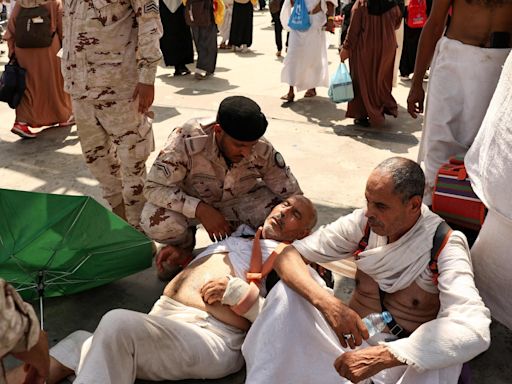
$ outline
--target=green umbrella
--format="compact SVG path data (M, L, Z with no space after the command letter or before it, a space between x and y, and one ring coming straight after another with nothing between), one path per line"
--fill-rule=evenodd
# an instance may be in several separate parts
M0 189L0 276L13 285L20 293L25 300L39 298L42 318L42 298L75 293L108 283L149 267L152 261L152 241L88 196L71 196Z

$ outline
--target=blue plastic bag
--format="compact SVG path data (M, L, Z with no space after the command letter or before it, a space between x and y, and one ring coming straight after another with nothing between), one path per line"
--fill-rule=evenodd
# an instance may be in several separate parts
M305 0L295 0L293 8L288 23L288 27L294 30L299 31L305 31L309 29L311 25L308 10L306 6Z
M351 101L354 97L352 82L350 75L344 63L340 63L337 70L332 77L330 83L328 91L328 95L331 100L335 103L339 103Z

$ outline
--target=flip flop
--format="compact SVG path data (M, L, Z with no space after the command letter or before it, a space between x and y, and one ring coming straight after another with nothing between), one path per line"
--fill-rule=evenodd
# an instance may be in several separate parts
M294 101L294 94L290 95L291 94L286 94L279 98L282 100L286 100L285 101L290 103Z

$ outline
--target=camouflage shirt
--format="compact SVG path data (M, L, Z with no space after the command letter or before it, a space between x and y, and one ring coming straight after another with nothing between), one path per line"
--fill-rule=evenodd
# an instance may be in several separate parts
M264 185L281 198L302 193L297 181L281 156L266 139L261 138L253 149L251 156L229 167L219 150L214 136L213 125L203 126L195 118L172 131L165 146L156 159L148 175L145 185L144 193L147 200L158 206L167 208L180 213L189 218L194 218L197 205L202 201L210 205L220 202L225 202L246 194L250 199L250 193Z
M0 279L0 358L11 352L19 352L31 349L38 342L40 329L38 320L32 307L28 304L24 302L14 288L8 284L2 279ZM0 384L5 383L4 373L2 372L3 366L0 361Z
M65 89L73 98L101 100L119 100L131 98L137 83L153 84L161 55L159 40L162 34L162 28L157 0L64 0L62 72L65 82Z

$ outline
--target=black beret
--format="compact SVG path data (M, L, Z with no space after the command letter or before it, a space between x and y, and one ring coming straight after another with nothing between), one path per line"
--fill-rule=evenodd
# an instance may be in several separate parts
M225 133L237 140L248 142L258 140L265 133L268 123L265 116L256 102L246 97L240 96L231 96L224 99L220 104L217 117L217 121Z

